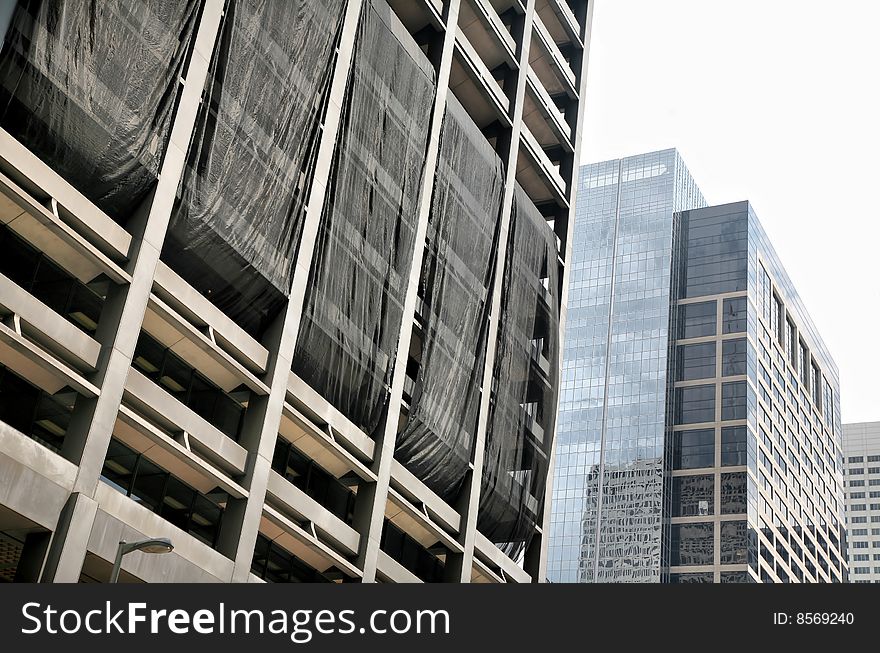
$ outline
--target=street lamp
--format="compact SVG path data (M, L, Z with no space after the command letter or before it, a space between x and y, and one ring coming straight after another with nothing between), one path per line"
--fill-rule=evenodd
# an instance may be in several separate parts
M156 554L170 553L174 547L169 538L155 538L128 543L123 540L119 542L113 568L109 582L112 583L117 583L121 568L122 559L125 555L134 551L141 551L145 553Z

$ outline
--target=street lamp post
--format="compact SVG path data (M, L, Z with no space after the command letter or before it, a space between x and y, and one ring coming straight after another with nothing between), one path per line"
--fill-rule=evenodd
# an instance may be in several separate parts
M156 554L170 553L174 547L169 538L154 538L130 543L125 542L124 540L119 542L115 560L109 582L112 583L117 583L121 569L122 559L125 555L134 551L141 551L145 553Z

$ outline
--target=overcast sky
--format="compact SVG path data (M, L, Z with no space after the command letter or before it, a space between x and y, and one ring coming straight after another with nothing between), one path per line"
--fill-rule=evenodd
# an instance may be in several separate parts
M676 146L710 205L749 199L840 369L843 423L880 420L880 193L880 2L873 0L596 0L590 56L583 164Z

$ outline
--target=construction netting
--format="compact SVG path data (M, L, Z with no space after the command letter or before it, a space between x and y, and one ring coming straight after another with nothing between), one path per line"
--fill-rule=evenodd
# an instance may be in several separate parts
M111 217L123 225L154 186L169 139L173 113L179 93L179 82L192 42L199 11L199 0L18 0L0 55L0 125Z
M386 5L381 13L368 2L360 18L353 62L327 196L320 225L292 370L369 435L376 434L385 410L402 317L402 307L411 267L418 207L435 85L433 68L418 48L405 48L388 22L391 14Z
M519 185L515 189L506 256L493 384L494 395L490 404L483 469L478 529L515 560L528 546L542 511L556 406L559 345L558 321L559 275L557 240L549 225Z
M421 274L420 303L421 328L414 338L414 357L418 359L408 418L397 437L396 458L443 499L453 502L468 470L473 448L482 374L484 367L491 281L496 259L496 241L502 201L504 179L501 161L479 129L454 97L450 95L443 125L428 228L427 249Z
M183 178L162 257L189 282L249 332L258 336L283 306L289 294L303 220L304 204L317 153L321 119L335 61L334 52L346 3L342 0L233 0L227 4Z

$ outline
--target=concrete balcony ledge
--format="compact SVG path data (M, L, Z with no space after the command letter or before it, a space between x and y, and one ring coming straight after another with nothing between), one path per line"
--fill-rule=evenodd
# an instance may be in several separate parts
M0 129L0 159L3 169L14 180L28 180L27 184L36 187L55 201L63 210L59 212L65 221L97 247L102 252L119 263L127 259L132 239L130 234L18 141L5 130Z
M363 463L368 464L372 461L375 448L375 442L324 398L293 372L289 375L287 392L290 403L299 410L316 428L321 429L322 425L326 425L328 432L336 442Z
M281 512L265 503L260 526L260 533L277 543L317 570L323 572L332 566L341 570L353 578L361 578L363 572L337 551L323 542L313 533L305 530L285 516Z
M268 360L268 350L260 343L244 330L164 263L160 261L157 266L154 281L154 291L159 298L197 329L211 329L216 343L239 363L255 374L265 373Z
M116 283L130 283L131 276L109 257L67 223L62 220L57 205L49 204L55 211L50 210L9 177L0 171L0 221L43 252L59 265L82 282L86 284L102 273Z
M246 498L249 492L233 481L221 470L194 453L187 447L185 438L173 439L127 406L121 405L114 429L114 436L135 450L146 455L150 460L187 483L200 492L207 494L217 487L221 488L234 498Z
M498 547L478 530L475 534L475 556L478 554L491 565L493 565L501 570L506 578L518 583L528 583L532 582L531 576L511 559L502 552Z
M98 397L99 389L83 377L80 373L25 337L20 327L20 321L12 315L12 327L0 321L0 362L33 384L49 393L53 394L68 385L80 394L87 397Z
M462 32L457 32L456 37L456 47L466 68L470 70L476 86L499 114L506 117L509 113L510 102L508 98L467 38Z
M329 427L321 430L291 404L285 402L282 412L282 418L279 428L279 433L284 439L293 444L299 451L313 460L324 469L338 478L353 473L362 479L368 481L376 481L376 475L347 450L338 443Z
M59 516L74 485L78 467L7 424L0 422L0 504L47 529L55 530Z
M221 348L213 338L199 330L156 296L151 296L145 314L142 328L177 355L227 393L243 384L259 395L266 395L269 391L268 387L243 365Z
M344 553L351 556L357 555L360 539L358 532L344 522L278 473L272 469L269 474L267 495L276 499L282 509L292 513L298 519L311 523L318 534L328 539Z
M385 517L399 528L408 534L427 550L439 542L451 551L461 553L463 549L460 543L438 525L434 523L429 514L420 510L405 499L394 488L390 488L385 510Z
M85 373L95 371L100 350L99 343L4 275L0 274L0 315L13 315L18 318L22 334L26 336L74 367Z
M159 556L134 553L125 557L123 563L124 570L147 582L229 582L232 576L233 562L203 542L173 525L152 511L104 483L99 483L95 493L98 509L87 547L89 551L108 562L113 562L119 540L134 541L148 538L169 537L174 545L174 552Z
M430 519L447 532L454 535L459 532L461 519L459 513L443 500L397 460L392 460L391 481L393 488L404 498L414 504L422 504L427 512Z
M386 582L397 583L422 583L423 581L391 557L381 549L378 551L377 572Z
M235 475L244 475L248 455L244 448L164 390L133 367L129 372L125 386L125 393L130 401L151 420L173 432L185 432L192 450L210 462L217 465L226 472Z

